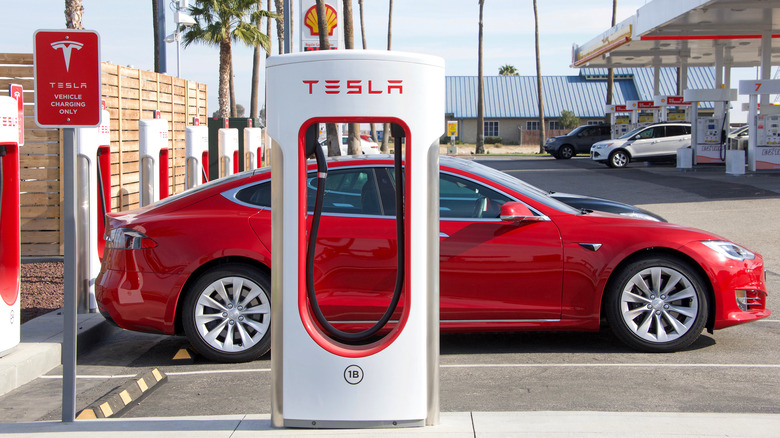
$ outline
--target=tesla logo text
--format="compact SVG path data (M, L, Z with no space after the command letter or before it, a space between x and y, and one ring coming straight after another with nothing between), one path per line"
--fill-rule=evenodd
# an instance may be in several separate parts
M87 88L87 83L69 83L55 82L51 82L49 83L51 88L64 89L70 89Z
M5 127L14 127L18 126L18 118L14 116L2 116L4 117L0 117L0 126Z
M339 94L343 92L346 94L403 94L403 80L372 81L356 80L303 80L302 82L308 86L308 93L310 95L323 90L325 94Z
M80 50L83 46L83 44L79 42L64 40L51 43L51 47L56 50L60 49L62 50L66 68L66 73L69 69L69 66L71 54L73 49Z

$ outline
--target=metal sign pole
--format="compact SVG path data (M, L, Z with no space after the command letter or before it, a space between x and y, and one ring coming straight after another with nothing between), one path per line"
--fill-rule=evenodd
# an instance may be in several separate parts
M77 279L76 266L78 250L77 246L81 240L77 234L76 217L76 170L75 128L64 128L63 137L64 220L64 311L62 354L63 374L62 399L62 422L74 422L75 416L76 369L77 351Z

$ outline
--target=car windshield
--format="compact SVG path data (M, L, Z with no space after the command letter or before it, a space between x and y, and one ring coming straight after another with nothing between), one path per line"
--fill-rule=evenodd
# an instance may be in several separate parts
M645 128L646 127L639 127L619 137L621 139L625 139L629 138L639 132Z

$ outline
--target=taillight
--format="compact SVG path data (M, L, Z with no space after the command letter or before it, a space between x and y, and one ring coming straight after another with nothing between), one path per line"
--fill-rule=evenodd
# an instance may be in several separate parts
M157 246L156 242L147 236L140 232L129 228L115 228L110 231L106 239L106 247L112 249L135 249L152 248Z

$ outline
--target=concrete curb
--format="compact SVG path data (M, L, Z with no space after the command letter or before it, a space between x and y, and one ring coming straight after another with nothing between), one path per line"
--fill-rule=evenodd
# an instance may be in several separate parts
M167 382L167 375L155 368L148 372L139 374L135 377L129 380L111 392L92 403L86 408L79 412L76 418L80 420L87 419L108 418L114 416L119 416L132 402L138 402L144 398L163 383Z
M63 319L62 308L31 320L21 325L21 342L0 360L0 396L5 394L35 379L61 364L62 347ZM98 313L78 315L77 349L78 353L82 353L117 329L112 326Z

